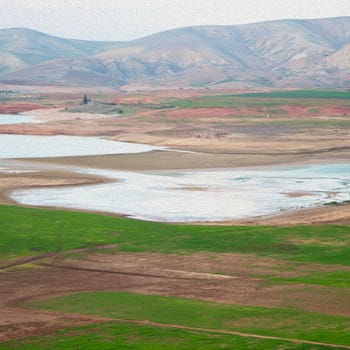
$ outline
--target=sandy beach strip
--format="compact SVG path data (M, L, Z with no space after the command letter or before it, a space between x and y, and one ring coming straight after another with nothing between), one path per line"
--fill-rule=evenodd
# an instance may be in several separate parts
M284 165L312 163L345 163L349 162L350 157L346 154L341 155L337 153L321 154L317 156L295 155L288 155L282 154L278 155L264 154L236 154L193 153L157 150L149 152L134 154L126 154L87 156L59 157L51 158L31 158L26 160L33 162L43 162L49 164L72 166L114 170L137 171L168 170L186 170L209 169L218 169Z
M8 173L0 173L0 204L16 204L16 202L10 198L10 194L14 191L22 189L27 189L45 187L70 186L86 185L102 183L109 181L109 180L101 177L62 170L54 169L56 170L36 170L32 172Z

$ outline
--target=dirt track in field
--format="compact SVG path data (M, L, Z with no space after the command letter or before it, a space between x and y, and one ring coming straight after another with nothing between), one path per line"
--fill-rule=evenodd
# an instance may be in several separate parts
M140 325L146 325L153 326L161 328L170 329L175 329L207 333L225 335L234 335L242 337L250 338L263 339L276 340L298 344L313 345L320 346L324 346L339 349L350 349L350 346L311 341L299 339L286 338L274 336L267 336L249 333L245 333L236 331L232 331L216 329L208 329L204 328L194 327L172 324L168 324L146 321L131 321L127 320L117 319L118 322L124 323L128 323Z
M212 254L196 253L190 256L165 255L152 253L117 253L109 255L87 252L83 259L73 260L68 256L58 255L51 257L39 257L37 261L32 261L30 269L21 261L17 265L0 271L0 320L1 340L11 339L36 334L44 334L52 330L90 322L98 322L104 319L93 317L84 317L37 311L23 310L19 305L25 302L62 294L89 291L126 291L144 294L153 294L189 298L233 304L274 307L288 307L337 315L350 316L350 312L344 305L350 305L350 295L343 293L342 289L309 285L293 284L267 285L259 275L279 272L280 276L294 275L288 271L291 263L272 259L235 254ZM315 269L315 264L299 264L297 270L306 272ZM340 267L316 265L318 269L331 270ZM79 252L85 254L83 250Z

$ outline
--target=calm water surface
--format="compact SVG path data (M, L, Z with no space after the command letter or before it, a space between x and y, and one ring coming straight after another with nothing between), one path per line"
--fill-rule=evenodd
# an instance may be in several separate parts
M154 146L113 141L103 139L95 137L61 136L63 135L52 136L20 135L0 134L0 158L26 158L49 157L79 156L90 155L116 154L127 153L139 153L151 151L159 148Z
M14 114L16 115L6 114L0 114L0 125L7 124L12 124L31 123L40 123L41 121L36 119L34 118L36 117L20 115Z

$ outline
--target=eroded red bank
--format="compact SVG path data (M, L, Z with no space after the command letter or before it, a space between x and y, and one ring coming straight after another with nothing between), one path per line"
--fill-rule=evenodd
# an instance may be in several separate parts
M49 108L48 106L44 106L40 104L26 103L23 103L19 104L1 104L0 107L0 113L5 114L14 114L33 110L38 109L45 109Z

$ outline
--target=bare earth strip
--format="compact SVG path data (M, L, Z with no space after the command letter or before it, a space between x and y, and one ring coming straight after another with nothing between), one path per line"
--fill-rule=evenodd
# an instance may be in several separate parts
M54 330L88 323L108 321L108 319L75 315L69 315L20 309L18 305L24 302L60 295L78 292L99 291L125 291L143 294L151 294L197 299L232 304L272 307L290 307L303 310L350 317L349 310L343 307L350 304L350 295L341 288L326 287L313 285L291 284L269 285L256 276L279 272L280 276L292 276L295 272L291 267L297 268L297 272L306 272L315 270L315 264L306 263L302 265L273 259L236 254L212 254L198 253L178 256L173 254L141 253L91 254L87 249L84 259L74 260L68 255L56 255L39 261L29 269L19 261L18 265L3 270L0 274L0 329L2 334L1 340L12 339L30 335L46 334ZM330 271L343 268L338 266L316 266L319 270ZM84 255L84 249L78 252Z
M262 166L281 165L295 163L312 163L347 162L350 157L350 148L348 152L336 152L322 153L318 155L299 154L270 154L261 152L259 153L240 153L236 154L224 153L211 153L197 152L189 153L185 152L163 151L155 151L139 154L127 154L77 157L66 157L31 159L26 160L46 162L52 164L58 164L90 167L95 168L117 170L143 171L148 170L199 169L233 168L242 167L255 167Z
M80 326L95 323L110 321L110 319L100 317L62 314L50 312L31 310L21 309L13 307L1 308L0 327L0 343L8 340L21 338L31 336L47 335L57 330Z
M13 200L8 196L13 190L29 188L60 186L66 186L95 184L108 181L99 177L91 175L84 175L62 170L38 170L38 171L19 173L0 173L0 203L5 204L14 204Z

